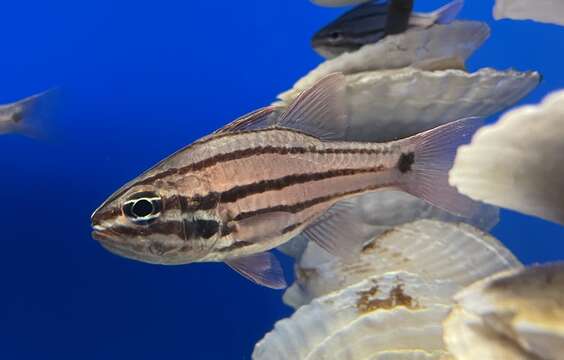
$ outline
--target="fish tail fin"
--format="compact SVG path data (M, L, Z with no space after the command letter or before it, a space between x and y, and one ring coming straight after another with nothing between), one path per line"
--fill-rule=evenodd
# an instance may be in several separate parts
M46 138L48 134L48 119L52 116L53 110L54 99L57 89L51 89L46 91L33 95L13 103L5 106L4 112L13 119L15 132L34 138Z
M440 24L448 24L455 20L457 16L458 16L464 5L464 0L454 0L433 12L433 16L436 20L435 19L435 23Z
M459 193L456 188L450 185L448 180L449 172L452 167L458 147L470 141L472 136L483 123L482 118L472 117L458 120L432 129L403 140L406 149L412 150L402 154L398 162L398 169L402 175L400 182L401 189L438 207L457 215L470 218L481 208L479 203Z

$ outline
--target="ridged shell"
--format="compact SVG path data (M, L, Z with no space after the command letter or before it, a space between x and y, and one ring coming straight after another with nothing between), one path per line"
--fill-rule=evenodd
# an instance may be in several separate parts
M351 74L369 71L401 68L420 63L438 59L452 59L457 58L464 61L489 37L489 28L484 22L456 21L448 25L435 25L429 28L414 28L404 33L387 37L377 43L367 45L354 52L344 54L321 64L297 82L292 89L279 95L279 99L286 101L297 92L300 92L310 87L319 80L330 73L339 72L346 74Z
M253 355L254 360L296 359L355 359L374 358L394 350L430 354L444 350L441 322L449 311L452 295L460 288L452 283L441 281L427 281L416 275L404 272L396 272L368 278L356 284L317 299L299 309L289 318L277 322L273 331L269 333L256 345Z
M503 270L523 268L520 262L495 238L471 226L464 224L456 224L427 220L420 220L393 229L384 233L365 244L359 259L351 263L347 263L326 253L314 243L310 243L296 266L296 283L289 288L284 296L285 303L296 308L311 301L312 299L355 283L368 277L392 271L405 271L417 274L427 280L446 280L462 287Z
M564 2L557 0L496 0L494 11L494 17L497 19L509 18L522 20L526 19L537 20L535 21L564 25Z
M421 219L430 219L456 223L463 222L470 224L482 230L488 231L498 223L498 209L494 207L483 205L473 218L465 218L451 214L435 207L426 202L406 193L395 191L382 191L364 195L353 200L357 205L353 216L358 219L357 226L362 228L363 237L357 242L364 243L373 239L380 234L396 226L412 222ZM283 252L295 258L300 258L306 247L307 238L298 237L277 248Z
M496 124L482 128L476 134L470 144L459 149L454 166L450 174L450 183L457 187L459 191L475 199L564 224L564 193L562 189L564 174L564 90L550 95L538 106L526 106L508 112Z
M421 351L389 351L381 352L369 358L366 358L366 360L455 360L448 352L442 351L435 351L431 352Z
M444 354L445 345L442 340L442 332L441 319L445 319L450 307L443 305L434 304L420 310L412 310L400 308L369 315L358 319L326 340L309 355L306 359L318 359L353 360L379 356L392 350L412 353L415 349L428 355L440 353Z
M538 86L541 77L538 72L499 71L487 68L471 73L459 70L425 71L409 67L402 69L366 72L346 76L347 88L346 93L348 113L351 128L347 140L373 141L382 142L405 137L424 131L448 122L471 116L488 117L513 105ZM285 93L285 99L292 102L298 93Z
M517 271L504 272L483 280L465 289L455 296L457 305L445 323L445 340L450 350L459 360L474 359L561 359L564 353L564 263L531 267Z

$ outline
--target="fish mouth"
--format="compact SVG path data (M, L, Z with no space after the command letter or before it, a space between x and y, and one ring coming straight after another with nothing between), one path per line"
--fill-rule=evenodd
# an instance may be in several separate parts
M98 230L95 229L95 230L91 232L91 234L92 238L98 241L102 241L111 240L110 236L106 231Z
M115 242L118 238L117 234L110 229L104 227L100 225L92 225L93 230L91 233L92 238L98 241L107 243L108 242Z
M93 226L94 230L91 234L92 238L98 241L99 244L105 249L111 253L119 256L135 260L143 260L135 252L128 248L125 244L121 243L115 233L108 229L106 229L100 226Z
M315 51L321 56L327 59L331 59L336 57L346 52L345 50L320 43L313 46L314 51Z

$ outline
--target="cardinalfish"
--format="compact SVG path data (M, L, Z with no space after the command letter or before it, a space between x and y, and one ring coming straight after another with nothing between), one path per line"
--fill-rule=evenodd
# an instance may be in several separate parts
M92 215L93 237L111 252L125 257L156 264L185 264L193 262L223 262L256 283L273 288L285 288L285 280L278 260L268 251L288 241L300 233L335 255L346 257L359 247L349 235L356 222L346 215L353 210L350 205L352 198L371 192L383 190L402 190L456 214L472 216L478 205L448 185L448 175L457 147L468 140L481 123L477 118L462 119L401 140L385 143L349 142L343 140L348 128L345 93L346 81L344 75L337 73L329 75L301 94L287 107L267 107L251 113L180 150L125 185L106 200Z
M436 24L447 24L453 21L463 7L463 0L456 0L430 13L412 13L413 0L390 0L390 2L371 1L360 5L349 11L316 33L312 39L312 48L322 56L329 59L345 53L355 51L367 44L375 43L389 35L398 34L415 27L426 28Z
M0 105L0 134L13 133L17 133L35 137L42 134L42 130L39 124L40 120L45 116L45 106L53 91L49 90L23 99L10 104Z

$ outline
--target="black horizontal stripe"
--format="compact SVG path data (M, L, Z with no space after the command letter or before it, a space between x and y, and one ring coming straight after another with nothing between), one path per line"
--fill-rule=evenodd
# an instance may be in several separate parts
M381 171L385 169L383 166L374 167L353 169L342 169L326 171L327 172L312 173L294 174L275 179L265 180L245 185L235 187L220 193L216 192L212 192L205 196L201 197L198 208L193 210L209 210L215 207L217 203L207 198L219 199L220 203L232 203L249 196L263 193L268 191L281 190L290 186L323 180L337 177L348 176Z
M391 152L390 147L385 147L374 149L365 148L351 149L318 149L314 147L286 147L263 146L253 148L238 150L212 156L206 159L178 168L172 168L140 180L135 182L128 186L123 188L111 196L104 204L111 202L128 191L135 186L150 184L157 180L164 178L171 175L181 174L186 174L197 170L201 171L224 161L237 160L261 154L344 154L359 155L366 154L370 155L387 154ZM215 140L235 136L240 136L242 132L227 132L215 134L205 137L187 146L161 161L151 169L142 174L141 177L157 167L161 166L173 157L198 145L204 145ZM266 132L273 131L285 131L308 136L309 135L294 129L278 128L273 127L248 131L243 132L245 134Z
M284 235L293 231L297 229L304 224L302 223L304 222L298 222L294 224L288 226L283 229L282 230L282 234Z
M251 195L260 194L269 191L280 190L290 186L323 180L337 177L348 176L373 172L381 171L385 168L383 166L374 167L357 169L344 169L332 170L324 172L315 173L293 174L278 179L264 180L251 184L235 187L220 194L220 201L223 203L231 203Z
M360 5L341 16L340 20L344 22L353 22L361 20L367 18L377 16L387 16L388 12L388 4L378 4L370 2Z
M290 205L279 205L241 213L232 220L239 221L260 215L272 212L283 212L298 213L316 205L326 202L335 201L344 197L375 190L386 187L392 186L395 184L380 184L346 192L344 192L323 196L297 203Z
M348 18L343 19L336 24L334 25L345 24L356 25L357 22L369 19L374 18L374 21L381 21L379 22L385 21L385 20L387 16L387 12L375 12L371 13L367 13L359 14L356 16Z
M156 233L164 235L176 235L182 239L183 227L182 221L176 220L171 220L169 221L164 221L154 222L149 225L141 225L131 224L130 226L124 225L117 225L113 226L109 229L108 234L111 238L112 233L120 236L135 237L146 237Z
M307 154L324 155L342 154L359 155L377 155L383 153L385 154L387 149L372 149L368 148L344 149L334 148L318 149L314 147L287 147L262 146L258 147L238 150L226 153L218 154L203 160L178 168L170 169L157 174L137 183L136 185L148 184L156 180L172 175L182 175L197 171L201 171L223 162L239 160L251 157L257 155L273 154L282 155L303 155Z
M374 35L381 34L383 37L384 33L384 30L386 30L382 27L383 28L373 28L361 31L356 32L354 33L355 39L360 37L364 37L370 35ZM350 43L359 45L358 44L351 41Z

